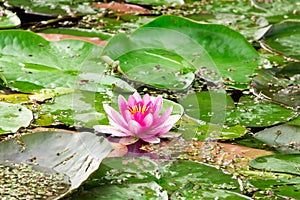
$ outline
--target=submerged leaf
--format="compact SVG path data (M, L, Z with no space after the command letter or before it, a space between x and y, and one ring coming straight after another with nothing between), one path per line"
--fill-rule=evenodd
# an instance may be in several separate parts
M17 131L22 127L26 127L30 125L30 123L33 119L33 115L31 111L27 108L18 104L13 104L2 102L0 102L0 122L1 120L0 127L0 134L9 133L13 133Z
M18 163L22 162L30 164L36 164L42 167L52 168L54 170L62 174L66 174L70 178L71 186L68 191L60 196L60 198L70 193L79 187L83 182L87 180L92 173L98 169L101 162L110 152L112 148L108 141L101 137L99 137L92 133L84 132L73 134L75 133L63 132L39 132L22 136L19 143L12 139L0 143L0 163L3 163L7 161L14 163Z

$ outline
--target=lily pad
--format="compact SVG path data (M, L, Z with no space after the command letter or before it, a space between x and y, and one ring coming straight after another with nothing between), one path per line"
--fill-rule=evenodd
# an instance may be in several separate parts
M68 126L74 126L78 128L83 127L91 128L95 125L100 124L107 123L107 119L102 104L105 101L110 101L109 97L105 94L91 92L85 91L75 91L75 92L60 96L56 97L53 101L47 102L44 104L39 112L39 117L36 122L38 125L45 126L53 125L58 124L64 124Z
M239 100L239 102L235 110L233 110L230 116L225 120L227 120L226 124L230 125L235 124L239 124L248 127L264 127L274 125L282 122L286 122L293 118L297 115L297 112L274 103L265 101L259 99L254 96L248 95L250 96L242 96Z
M162 190L161 186L160 186L155 182L149 182L147 183L132 184L112 185L105 185L98 188L98 187L91 189L87 191L84 191L72 197L71 200L79 200L83 199L88 200L102 200L121 199L125 199L154 200L158 199L163 200L167 200L168 196L166 192Z
M19 26L21 23L21 21L19 17L14 13L8 10L4 10L1 6L0 8L1 15L0 18L0 27L1 29L12 28Z
M88 42L77 40L65 40L54 42L50 42L31 32L18 30L12 30L8 31L0 31L1 62L2 74L6 79L9 87L26 93L45 88L52 89L57 87L78 88L91 91L106 91L106 88L111 88L112 84L119 85L124 85L124 87L131 88L126 82L114 77L107 76L102 74L106 66L102 64L99 55L102 49L100 46Z
M13 133L17 131L22 127L26 127L30 125L30 124L33 119L33 115L31 111L25 107L21 105L17 104L13 104L2 102L0 102L0 122L1 120L0 129L0 134L9 133Z
M12 139L0 143L0 163L3 163L7 161L14 163L21 163L34 164L43 167L51 168L56 171L69 177L71 182L71 186L68 191L61 195L59 199L77 189L83 182L87 180L92 173L98 169L102 159L106 157L112 149L108 141L101 137L99 137L92 133L84 132L75 134L67 132L39 132L22 136L19 143Z
M230 127L226 127L226 126L223 127L219 125L211 124L206 124L202 125L199 125L198 128L197 132L194 137L195 138L202 141L206 139L206 138L222 140L230 140L238 138L243 136L248 132L250 131L245 128L245 127L238 125Z
M280 151L282 152L295 153L300 153L300 126L283 124L284 125L279 125L274 127L268 128L258 132L255 134L255 138L256 138L262 141L267 144L276 148Z
M288 173L300 176L300 171L299 167L300 161L300 154L280 154L278 155L274 155L259 157L249 162L249 165L254 168L268 171Z
M225 174L222 171L211 166L196 162L186 161L177 161L169 163L165 163L159 164L151 160L141 157L143 158L106 158L99 169L85 186L88 188L95 188L87 192L88 196L84 196L86 192L80 192L75 199L80 199L80 197L90 197L92 199L97 199L97 196L106 197L103 195L107 195L107 191L99 189L104 186L109 191L116 189L117 191L118 198L126 198L129 192L128 189L133 189L130 193L134 192L133 196L138 196L143 199L143 195L145 191L141 191L134 189L137 185L143 186L149 183L149 185L152 189L146 188L146 191L149 191L149 195L156 194L153 191L153 186L160 189L161 198L163 199L168 197L172 199L179 199L184 198L189 199L192 195L198 199L233 199L251 199L238 193L238 188L239 186L236 180L231 177L231 175ZM128 188L126 192L122 195L118 192L124 188ZM214 174L214 176L209 176L209 174Z
M225 83L238 87L245 88L246 84L251 80L250 78L258 64L256 60L260 57L258 54L242 35L222 25L202 24L184 18L173 16L160 16L149 23L142 26L134 32L128 37L124 34L117 35L110 40L102 52L102 56L107 56L114 60L118 60L120 64L119 68L129 79L160 88L178 90L186 89L192 82L194 77L193 73L197 71L197 75L210 81L219 82L223 78Z
M283 104L290 107L299 108L300 106L300 87L299 89L300 81L300 63L292 63L283 68L268 69L261 72L253 79L253 84L255 93L259 96L265 97L270 100L279 103Z
M261 190L267 193L270 192L277 196L279 199L282 198L288 199L290 198L295 199L299 199L300 197L299 191L300 187L300 178L298 177L284 178L278 177L280 178L270 179L263 179L249 180L250 183Z
M223 124L225 121L226 115L227 117L231 110L235 108L235 105L232 99L228 94L224 93L217 92L211 91L204 91L199 93L192 93L185 96L179 99L179 103L184 107L185 114L189 116L203 121L208 122L219 124Z
M299 57L300 51L300 43L299 39L300 35L300 22L298 21L286 21L279 24L273 25L267 33L263 36L262 41L263 47L272 51L273 52L281 54L295 59L300 60L300 55Z
M79 15L91 13L95 13L97 11L91 6L92 0L76 0L71 3L67 0L46 0L42 1L26 0L8 0L7 2L13 6L22 8L23 9L28 13L33 13L37 14L38 13L42 14L55 15L73 15L75 14Z

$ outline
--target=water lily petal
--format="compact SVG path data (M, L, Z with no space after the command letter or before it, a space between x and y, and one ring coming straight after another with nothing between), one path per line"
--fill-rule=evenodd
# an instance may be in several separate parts
M121 115L121 114L114 110L113 108L106 104L104 104L103 107L108 116L109 120L119 125L120 126L124 127L126 130L128 127L127 123Z
M145 116L142 122L142 125L145 127L150 127L152 125L153 121L153 116L150 112L149 114Z
M134 92L132 96L135 98L136 102L141 102L142 100L142 99L139 93L138 92Z
M141 138L142 140L150 143L159 143L160 141L161 140L157 137L151 137L147 138Z
M129 129L132 135L138 135L142 132L143 128L142 127L137 121L133 120L129 121Z
M132 115L129 110L125 110L124 112L124 116L123 116L127 123L131 120L133 119Z
M181 115L173 115L169 117L165 123L160 126L161 128L161 130L156 134L160 135L165 133L169 131L172 127L181 117Z
M119 131L115 129L115 127L107 125L97 125L93 126L93 127L96 132L104 133L108 133L111 134L115 136L121 137L128 136L127 134Z
M157 118L159 115L161 111L163 103L163 100L161 96L158 96L155 100L153 104L153 114L154 118Z
M127 102L125 98L121 95L119 95L118 99L118 103L119 109L123 117L124 119L125 117L125 112L127 109Z
M153 126L159 126L164 123L165 123L165 121L169 118L171 113L172 113L173 108L172 106L166 110L164 114L160 117L155 118L154 123L153 121Z
M142 100L145 106L146 105L151 101L149 94L145 94Z

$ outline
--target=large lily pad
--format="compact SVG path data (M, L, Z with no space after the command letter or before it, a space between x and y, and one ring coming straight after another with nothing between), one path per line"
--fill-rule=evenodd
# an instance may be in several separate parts
M76 189L85 181L86 181L91 174L98 169L102 159L108 155L112 149L108 141L101 137L99 137L92 133L84 132L75 134L67 132L40 132L36 133L25 135L20 138L21 143L14 140L8 140L0 143L0 164L8 161L14 163L20 163L20 162L37 165L44 167L50 168L69 177L71 182L71 186L68 191L61 196L62 197Z
M96 12L94 8L90 5L93 1L91 0L75 0L70 3L70 1L66 0L46 0L42 1L28 0L8 0L7 2L13 6L22 8L23 9L28 13L38 13L52 15L60 15L58 14L64 15L68 14L69 15L80 14L81 16L84 12L86 14L90 13L94 13Z
M226 119L227 121L226 123L230 125L233 124L238 124L243 125L249 127L264 127L274 125L282 122L286 122L298 115L297 112L274 103L270 102L264 101L253 96L249 95L250 96L242 96L239 100L237 107L233 110L230 116Z
M70 126L91 128L95 125L100 124L107 123L107 119L102 104L105 101L109 101L108 95L104 94L85 91L75 91L75 92L60 96L56 97L53 101L47 102L44 104L39 112L39 117L36 122L38 125L47 126L51 125L64 124Z
M0 62L3 76L6 78L9 87L24 92L31 92L38 89L47 88L65 87L70 88L79 88L91 91L105 91L105 88L111 88L112 84L118 85L120 88L129 86L125 82L113 77L101 75L106 67L101 62L99 55L102 49L101 47L88 42L77 40L64 40L56 42L50 42L31 32L16 30L10 31L0 31L0 52L2 57Z
M184 108L185 110L185 114L196 119L202 120L202 121L215 123L219 124L223 124L225 121L226 117L235 106L233 101L232 99L228 94L224 93L209 91L202 91L204 92L196 93L192 93L185 96L180 99L179 102Z
M268 99L275 102L283 104L290 107L299 108L300 106L300 87L299 89L300 81L300 63L292 63L283 68L277 68L265 70L259 73L253 80L253 84L255 92L259 95L262 95Z
M299 176L300 174L299 163L300 165L300 154L281 154L277 155L274 155L259 157L253 160L249 163L250 166L257 169L265 170L269 171L276 172L290 173Z
M103 182L105 188L108 190L117 189L119 199L126 198L129 191L120 196L119 190L124 188L133 189L133 198L138 196L143 199L144 191L139 191L134 188L139 184L142 188L148 182L150 188L144 188L150 193L144 199L153 198L153 186L160 189L160 198L163 199L168 197L172 199L188 199L194 197L198 199L251 199L238 193L239 186L237 180L233 179L231 175L225 174L220 170L208 165L202 164L197 162L185 161L179 161L168 163L164 163L161 165L145 158L110 158L104 160L103 164L86 185L86 188L96 187L86 194L90 195L85 196L85 192L81 192L75 199L80 199L80 197L86 197L89 199L100 199L96 197L104 197L107 195L107 191L101 190ZM214 174L214 176L210 176L210 174Z
M33 116L32 111L31 111L25 107L18 104L13 104L2 102L0 102L0 122L1 120L0 129L0 134L8 133L12 133L16 132L19 128L29 126L31 121L33 120Z
M286 152L291 153L291 152L296 153L300 153L300 126L283 124L283 125L276 126L269 128L263 130L258 132L255 134L255 138L256 138L260 140L267 144L276 148L280 151L282 152Z
M299 41L300 33L300 22L298 21L287 21L282 23L274 25L270 28L270 29L263 37L262 43L265 48L269 49L274 52L285 55L286 56L300 60L300 55L299 57L300 51L300 39Z
M111 59L120 61L120 70L129 78L133 80L157 87L178 90L187 88L191 83L193 79L193 72L197 71L197 75L210 81L218 81L222 78L230 85L244 88L247 83L251 80L250 78L258 64L257 59L259 55L247 41L238 33L222 25L202 24L183 18L172 16L162 16L141 27L128 37L124 34L120 34L112 38L104 49L102 55L109 56Z

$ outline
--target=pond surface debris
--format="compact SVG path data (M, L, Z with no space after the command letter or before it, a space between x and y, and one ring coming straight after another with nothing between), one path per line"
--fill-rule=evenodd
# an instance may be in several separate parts
M31 165L24 163L11 163L7 164L0 164L0 196L1 200L17 200L40 199L54 199L62 194L66 192L70 185L66 183L65 178L62 174L54 173L49 173L38 171Z

